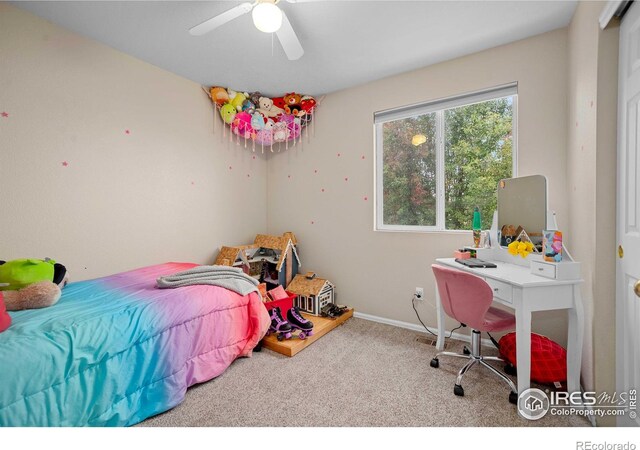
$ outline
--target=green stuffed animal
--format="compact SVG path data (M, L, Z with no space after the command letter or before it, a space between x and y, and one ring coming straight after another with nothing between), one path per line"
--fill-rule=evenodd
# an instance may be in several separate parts
M50 281L58 285L63 282L66 274L66 268L61 264L56 263L54 260L47 258L45 260L37 259L19 259L6 262L0 260L0 290L18 290L37 282L44 281Z
M20 259L7 262L0 260L0 305L5 302L7 311L15 311L26 309L42 308L55 304L61 296L61 288L65 286L67 281L66 267L48 258L44 260L36 259Z

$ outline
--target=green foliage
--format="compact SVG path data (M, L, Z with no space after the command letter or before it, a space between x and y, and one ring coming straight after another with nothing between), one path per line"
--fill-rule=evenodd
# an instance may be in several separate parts
M512 176L512 98L508 97L451 109L444 111L444 160L445 228L450 229L471 229L474 206L478 205L482 214L482 226L489 229L497 201L496 190L498 180ZM391 225L436 226L436 112L416 117L383 123L383 180L384 224ZM428 140L419 146L412 145L411 140L417 134L424 134Z
M470 229L474 207L478 205L482 214L482 229L490 229L493 212L497 205L497 185L500 179L512 177L512 98L503 98L453 109L445 111L445 223L447 229Z
M396 225L436 226L436 163L435 152L436 124L435 113L384 123L383 128L384 143L383 166L383 183L384 223ZM412 137L417 134L423 134L427 139L425 143L418 146L412 145Z

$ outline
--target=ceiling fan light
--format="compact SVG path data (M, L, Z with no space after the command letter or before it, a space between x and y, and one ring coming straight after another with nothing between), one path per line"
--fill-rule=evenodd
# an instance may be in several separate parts
M274 3L262 2L255 6L252 11L252 17L254 24L258 30L267 33L271 33L279 30L282 24L282 12Z

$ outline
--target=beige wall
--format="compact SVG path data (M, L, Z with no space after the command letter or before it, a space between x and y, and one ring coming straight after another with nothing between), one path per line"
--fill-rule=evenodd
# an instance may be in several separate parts
M571 246L574 257L582 262L585 282L582 288L586 319L582 377L585 388L610 393L615 391L615 229L616 153L617 80L618 28L614 24L604 31L599 28L598 18L605 2L580 2L570 25L568 33L569 64L568 73L569 113L569 130L567 152L567 183L570 197L575 199L569 206ZM599 424L614 425L615 419L598 419Z
M293 229L299 239L303 270L313 270L336 283L339 302L354 306L358 312L419 325L410 302L416 285L424 287L427 299L419 308L422 319L429 325L436 326L433 294L434 282L430 267L436 257L450 256L455 248L471 243L470 233L397 233L373 231L374 153L372 120L375 111L458 94L518 81L518 175L542 173L548 177L551 209L556 210L560 227L568 227L565 154L567 131L567 47L567 30L562 29L493 49L331 94L323 100L316 115L315 132L302 149L295 149L270 157L268 165L268 230L274 234ZM563 315L544 313L534 317L534 329L564 343L567 324Z
M578 7L569 27L568 84L569 123L567 147L567 179L569 194L580 200L569 203L569 225L570 249L574 257L582 263L582 274L585 281L582 290L585 307L585 335L583 357L583 381L588 387L593 387L593 375L591 370L587 370L592 360L593 282L593 265L595 254L595 246L583 243L593 243L595 238L595 189L596 132L597 56L597 19L594 23L591 16L598 8L598 3L585 3Z
M0 193L2 209L0 216L0 259L49 256L66 264L73 280L105 275L130 268L169 261L211 262L221 244L246 243L266 227L266 161L241 147L223 142L219 124L214 135L211 104L199 85L67 31L9 5L0 2L0 112L7 112L10 117L0 117Z
M599 31L596 20L603 3L580 2L570 27L326 96L303 145L265 159L223 139L219 120L214 134L211 103L196 84L64 30L0 2L0 111L10 115L0 118L0 193L2 200L0 259L52 256L68 266L72 278L78 280L169 260L210 262L220 245L249 242L258 231L297 233L304 270L313 270L337 283L339 302L353 305L359 312L418 325L410 301L415 286L424 286L427 299L418 309L426 324L436 326L430 263L471 240L469 233L394 233L373 231L373 112L517 81L519 85L518 112L518 175L542 173L549 179L550 201L573 255L584 264L584 292L588 321L583 372L585 386L601 391L614 391L614 351L615 145L617 28ZM552 313L535 316L533 329L565 343L566 320Z

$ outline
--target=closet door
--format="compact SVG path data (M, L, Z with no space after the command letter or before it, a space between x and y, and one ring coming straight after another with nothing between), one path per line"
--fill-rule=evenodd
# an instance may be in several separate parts
M616 364L617 392L626 392L640 389L640 150L640 5L633 3L623 18L620 31L618 122L618 157L617 220L618 255L616 273L616 307L617 311ZM618 417L618 426L640 426L640 409L636 400L635 410L631 409L627 414Z

